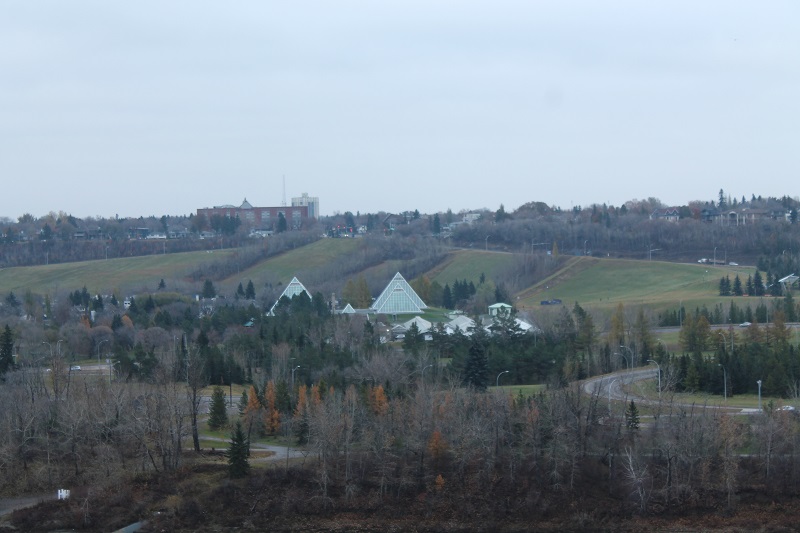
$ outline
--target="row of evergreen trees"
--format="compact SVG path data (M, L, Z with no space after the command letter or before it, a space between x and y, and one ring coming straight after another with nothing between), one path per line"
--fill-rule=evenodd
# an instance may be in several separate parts
M729 275L723 276L719 282L719 295L722 296L782 296L783 288L777 276L773 276L771 272L767 271L766 282L764 282L760 272L757 270L754 275L748 275L747 279L744 285L737 273L732 283Z

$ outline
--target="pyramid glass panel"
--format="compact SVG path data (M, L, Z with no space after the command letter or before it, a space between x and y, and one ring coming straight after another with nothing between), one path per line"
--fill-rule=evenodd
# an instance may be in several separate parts
M274 316L274 310L284 295L291 300L295 296L304 293L308 296L309 300L313 299L310 294L299 280L295 276L281 294L271 308L267 316Z
M376 313L389 314L420 313L427 307L421 299L406 281L398 272L372 306L372 308Z

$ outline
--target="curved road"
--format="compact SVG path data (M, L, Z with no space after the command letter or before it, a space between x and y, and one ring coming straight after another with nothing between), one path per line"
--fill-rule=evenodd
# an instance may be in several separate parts
M622 389L622 384L629 385L647 379L657 379L658 368L644 367L637 369L619 373L593 377L586 380L582 385L583 391L590 395L597 395L601 398L608 398L608 401L626 401L632 399L641 404L658 403L657 399L652 399L628 393ZM722 409L740 414L748 414L759 413L760 409L750 408L745 408L733 406L707 405L703 407L711 409ZM679 403L675 405L691 407L691 404L683 404Z

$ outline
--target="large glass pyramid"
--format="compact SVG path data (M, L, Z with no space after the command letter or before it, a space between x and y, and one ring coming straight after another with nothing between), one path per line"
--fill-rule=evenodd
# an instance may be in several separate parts
M421 299L406 281L398 272L370 308L376 313L383 314L397 314L422 313L427 307Z
M304 292L310 301L312 297L301 282L295 277L293 278L273 305L267 315L268 316L274 316L274 311L283 296L286 296L290 301L295 296Z

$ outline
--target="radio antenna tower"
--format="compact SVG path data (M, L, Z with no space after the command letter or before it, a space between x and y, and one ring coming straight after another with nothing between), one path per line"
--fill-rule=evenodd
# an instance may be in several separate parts
M286 200L285 181L285 175L283 175L283 182L282 201L282 207L285 207L286 205Z

